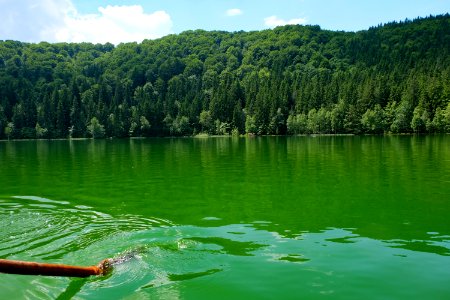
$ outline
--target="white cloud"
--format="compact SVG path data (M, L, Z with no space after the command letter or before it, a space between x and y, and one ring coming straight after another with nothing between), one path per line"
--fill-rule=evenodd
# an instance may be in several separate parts
M0 39L11 39L29 42L40 41L42 32L49 31L53 28L64 27L64 16L74 9L70 0L19 0L0 0Z
M226 15L230 17L237 16L243 14L243 11L237 8L232 8L234 9L230 9L226 11Z
M307 21L307 19L305 18L297 18L286 21L286 20L281 19L274 15L266 18L264 20L266 26L272 28L279 26L282 26L290 24L291 25L301 24L305 24Z
M172 23L170 16L165 11L157 11L151 14L146 14L140 5L128 6L108 6L106 8L100 7L99 10L100 14L84 15L65 15L65 21L66 27L58 30L55 35L57 40L64 41L69 40L75 42L87 41L104 43L109 42L116 44L122 42L141 41L145 39L154 39L171 33Z
M2 7L0 14L0 39L12 39L30 42L46 41L53 42L84 42L103 43L110 42L116 44L123 42L141 41L145 39L154 39L172 33L172 22L170 17L165 11L157 11L150 14L145 13L141 5L125 6L113 6L99 7L97 14L80 15L70 0L0 0Z

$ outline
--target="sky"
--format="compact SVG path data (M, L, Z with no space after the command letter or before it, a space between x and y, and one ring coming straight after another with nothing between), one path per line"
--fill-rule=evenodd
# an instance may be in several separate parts
M30 0L0 0L0 40L17 40L25 42L82 42L103 43L110 42L116 45L123 42L141 42L145 39L155 39L170 34L199 29L207 30L244 31L262 30L288 24L317 25L324 29L334 30L355 31L364 30L370 27L389 22L441 14L450 13L450 0L239 0Z

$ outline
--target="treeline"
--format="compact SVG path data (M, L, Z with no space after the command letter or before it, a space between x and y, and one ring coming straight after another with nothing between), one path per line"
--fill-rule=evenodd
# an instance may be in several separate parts
M140 43L94 45L89 43L31 44L12 41L0 41L0 139L13 138L116 137L141 136L189 135L203 132L213 134L236 134L371 133L450 132L450 16L446 14L380 25L361 32L338 32L323 30L318 26L285 26L257 32L224 32L190 31Z

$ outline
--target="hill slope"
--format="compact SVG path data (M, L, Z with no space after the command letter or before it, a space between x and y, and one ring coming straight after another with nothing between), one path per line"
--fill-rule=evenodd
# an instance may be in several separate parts
M391 23L355 33L326 31L317 26L286 26L258 32L222 32L190 31L140 43L113 45L28 43L0 41L0 138L43 138L101 136L123 137L128 136L183 135L204 132L221 134L233 132L263 134L327 133L450 132L450 17L448 14L398 23Z

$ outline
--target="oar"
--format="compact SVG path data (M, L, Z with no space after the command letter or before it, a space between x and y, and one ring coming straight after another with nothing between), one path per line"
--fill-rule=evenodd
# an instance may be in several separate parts
M112 269L113 259L108 259L102 260L100 263L94 266L77 266L61 264L55 264L31 262L14 260L0 259L0 272L3 273L26 275L62 276L69 277L86 277L94 275L107 275Z

